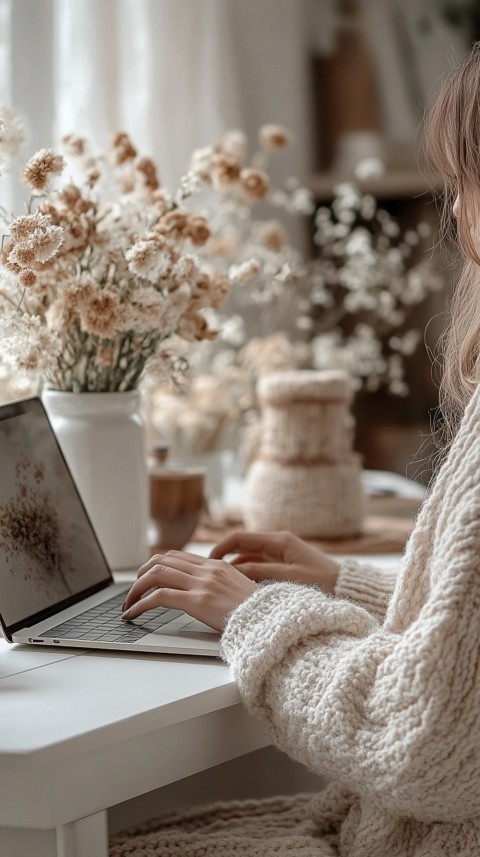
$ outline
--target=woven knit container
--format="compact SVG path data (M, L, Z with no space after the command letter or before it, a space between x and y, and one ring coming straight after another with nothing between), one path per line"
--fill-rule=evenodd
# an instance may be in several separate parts
M259 383L258 394L262 411L261 436L258 456L251 466L246 478L244 511L244 522L248 529L273 531L287 529L304 538L337 538L353 536L361 532L364 508L360 457L352 450L354 421L349 409L352 398L351 382L345 373L336 371L300 371L274 374L263 377Z

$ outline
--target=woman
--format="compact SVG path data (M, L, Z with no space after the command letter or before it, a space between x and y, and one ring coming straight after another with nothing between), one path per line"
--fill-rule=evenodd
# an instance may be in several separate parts
M418 517L396 581L350 560L338 564L289 535L238 533L217 545L209 560L176 551L149 561L142 569L126 600L128 619L157 604L184 609L222 632L222 654L232 668L246 707L265 724L275 745L331 781L331 785L313 799L302 797L258 802L204 813L190 813L188 825L178 817L151 826L151 854L271 855L287 853L321 857L454 857L480 854L480 393L479 382L480 302L478 211L480 204L480 54L479 45L443 88L428 119L427 141L450 194L455 194L459 242L467 260L455 301L443 383L444 411L451 425L460 409L465 410L448 453ZM112 854L135 854L118 841L112 845ZM222 559L231 550L239 554L233 566ZM263 579L279 581L271 585L258 585Z

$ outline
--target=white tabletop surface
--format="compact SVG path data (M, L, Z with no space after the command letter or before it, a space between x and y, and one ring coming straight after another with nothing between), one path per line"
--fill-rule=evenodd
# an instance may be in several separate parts
M228 667L218 659L202 657L19 646L0 641L0 827L53 829L105 811L109 807L267 745L269 741L262 727L246 714ZM361 556L362 560L386 568L397 566L400 558L394 555ZM206 555L211 546L191 543L190 550Z

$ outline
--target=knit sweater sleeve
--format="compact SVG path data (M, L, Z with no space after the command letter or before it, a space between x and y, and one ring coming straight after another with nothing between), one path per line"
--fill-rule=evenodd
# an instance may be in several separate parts
M428 598L414 621L400 633L392 632L364 607L310 587L289 583L261 586L229 616L222 640L222 656L229 662L247 708L266 725L273 743L320 775L329 776L392 813L425 821L458 821L478 815L480 799L480 491L469 482L476 495L474 502L460 503L449 512L449 531L432 560L436 569Z
M367 564L361 563L349 558L341 563L335 588L335 596L352 601L362 606L380 619L384 618L398 575L398 569L391 569L385 570Z

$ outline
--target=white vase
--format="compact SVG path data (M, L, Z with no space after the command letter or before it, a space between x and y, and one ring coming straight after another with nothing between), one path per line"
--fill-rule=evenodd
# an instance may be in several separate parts
M140 411L140 395L137 391L104 393L76 393L45 390L41 395L49 418L109 564L113 570L138 567L147 557L148 487L145 429Z

